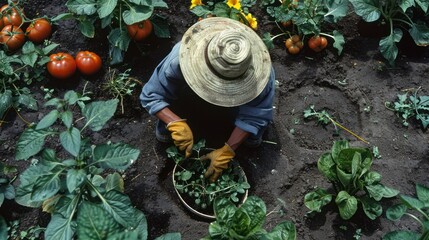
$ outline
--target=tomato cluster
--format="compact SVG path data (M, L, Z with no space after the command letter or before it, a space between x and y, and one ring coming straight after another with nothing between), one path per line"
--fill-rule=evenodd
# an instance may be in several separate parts
M285 45L287 49L290 54L294 54L294 55L299 53L303 47L304 45L299 35L293 35L285 41Z
M294 55L299 53L304 47L304 45L303 41L299 35L294 35L290 37L285 41L285 45L289 53ZM312 50L316 52L319 52L326 48L328 44L326 37L318 35L313 35L308 41L308 47Z
M14 5L10 6L6 4L0 8L0 12L1 16L0 21L0 43L6 46L6 49L10 51L14 51L20 48L25 42L25 36L27 36L29 40L35 43L41 43L46 39L50 37L52 30L51 23L47 19L41 18L36 19L32 20L26 20L25 15L23 9L19 7ZM31 22L27 28L26 28L25 32L21 29L25 22Z
M102 65L102 61L100 57L95 53L88 51L81 51L77 53L76 58L73 58L70 54L61 52L50 55L50 60L47 64L47 69L50 74L55 78L60 79L66 79L74 75L77 68L83 75L92 75L96 73L101 69Z

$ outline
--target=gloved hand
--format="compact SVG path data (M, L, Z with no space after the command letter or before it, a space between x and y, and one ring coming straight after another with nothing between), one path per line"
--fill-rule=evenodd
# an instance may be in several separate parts
M228 164L235 155L234 151L229 145L225 143L225 145L221 148L215 150L201 157L200 156L200 160L205 160L210 159L210 165L207 169L204 175L206 178L210 178L210 182L215 182L221 174L223 170L228 168Z
M185 157L187 158L191 155L193 144L193 136L192 132L185 119L181 119L179 120L173 121L169 123L166 127L171 133L172 138L174 143L181 151L185 151Z

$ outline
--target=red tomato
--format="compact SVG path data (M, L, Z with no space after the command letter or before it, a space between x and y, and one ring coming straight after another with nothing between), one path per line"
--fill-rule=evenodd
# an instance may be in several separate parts
M4 27L0 33L0 43L4 44L7 46L8 50L13 51L20 48L24 43L25 41L25 37L24 33L19 27L11 25L8 25Z
M76 69L76 63L73 57L69 54L60 52L61 53L51 54L50 56L50 60L47 64L47 69L50 74L54 77L60 79L65 79L70 77L75 73Z
M37 43L41 43L51 35L52 28L50 22L45 19L41 18L34 21L28 26L26 30L26 34L30 41Z
M94 74L99 71L102 65L102 61L100 57L96 54L92 52L88 51L80 51L76 56L76 64L78 69L81 73L86 75L90 75Z
M127 25L127 28L130 38L136 41L140 41L146 38L151 34L153 27L153 26L150 20L144 20L144 21L132 24L133 25Z
M288 50L289 53L294 55L299 53L301 49L302 49L304 45L299 35L293 35L285 41L285 45Z
M0 29L3 29L4 25L4 22L2 18L0 18Z
M309 48L316 52L320 52L321 51L327 46L328 42L326 38L322 36L314 36L309 39L308 44Z
M0 10L1 14L4 25L10 25L19 26L21 25L23 21L22 17L15 7L10 7L7 5L5 5L0 8ZM23 15L22 9L21 12Z

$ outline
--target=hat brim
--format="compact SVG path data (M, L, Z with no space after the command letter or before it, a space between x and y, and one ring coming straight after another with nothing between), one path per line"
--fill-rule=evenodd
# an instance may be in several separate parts
M249 102L257 97L263 90L268 82L271 70L271 60L268 50L260 37L249 27L239 21L220 17L211 17L200 21L189 28L183 36L180 48L180 67L183 75L187 83L190 87L199 97L212 104L225 107L232 107L242 105ZM221 78L218 74L214 73L206 61L206 56L205 52L208 44L214 36L227 29L237 30L243 32L248 38L251 48L252 59L246 72L237 79L233 81Z

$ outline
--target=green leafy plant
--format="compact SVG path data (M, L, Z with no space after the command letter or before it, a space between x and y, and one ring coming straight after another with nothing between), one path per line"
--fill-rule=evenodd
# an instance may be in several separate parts
M135 78L130 77L129 73L132 69L129 69L124 72L120 73L115 69L109 71L106 75L104 84L102 85L102 89L112 96L120 101L121 111L124 115L124 106L123 102L125 97L132 95L133 90L137 84L142 85L141 81Z
M383 236L383 240L425 240L429 239L429 188L420 184L416 184L416 190L417 198L411 196L400 194L399 196L401 203L395 205L387 209L386 213L386 217L392 221L396 221L400 220L403 216L407 216L419 223L421 228L420 232L411 231L407 230L398 230L390 232Z
M343 17L347 15L348 9L348 0L282 0L280 5L276 4L270 4L273 2L263 1L264 5L267 5L267 13L278 23L284 23L291 22L293 27L292 32L288 32L289 36L295 34L307 36L323 36L331 38L334 42L333 47L337 49L339 56L342 52L345 41L343 36L339 31L335 30L331 33L328 33L326 26L329 24L335 24ZM275 38L266 33L264 38L267 43L271 41ZM284 26L277 24L281 30L285 30ZM304 37L302 42L305 42Z
M416 45L421 46L427 46L429 43L429 29L422 17L418 17L418 12L422 11L426 14L428 13L429 1L411 0L350 0L354 8L356 14L362 17L363 20L367 22L373 22L381 20L388 26L389 31L389 35L380 39L379 46L380 51L384 58L393 66L398 54L398 50L396 43L402 39L403 35L402 29L408 30Z
M215 199L214 207L216 219L217 220L209 224L209 235L201 239L210 240L208 239L219 240L242 239L292 240L296 240L296 229L294 224L289 221L285 221L278 224L269 232L263 229L267 213L265 204L263 200L255 196L251 196L239 207L238 207L228 199L220 198Z
M167 23L163 17L154 13L155 9L160 8L168 8L167 4L162 0L68 0L66 4L71 14L62 14L53 20L66 19L72 17L76 19L79 23L79 28L83 35L89 38L93 38L96 33L96 28L100 27L108 32L108 39L110 46L110 64L117 64L123 61L124 54L127 50L132 39L127 29L128 26L148 20L152 23L156 36L163 38L170 37Z
M36 124L27 129L21 134L16 147L16 160L22 160L33 156L32 163L20 176L20 183L16 191L16 202L27 207L43 207L44 211L51 213L51 218L44 235L44 239L72 239L76 234L79 239L120 239L146 239L147 235L146 219L142 212L134 208L128 196L124 194L124 183L121 176L117 171L124 171L138 158L140 151L122 143L111 143L91 144L89 138L84 137L86 128L96 131L101 130L105 124L113 115L116 110L118 99L85 103L91 99L85 93L81 95L73 91L69 91L64 94L64 99L53 98L46 102L45 106L51 106L55 107ZM45 146L46 137L59 136L58 142L65 151L55 150ZM74 121L73 114L74 106L80 106L82 117ZM106 170L112 170L109 174L100 175ZM57 126L55 122L61 122L63 126ZM82 126L79 130L78 125L83 120Z
M36 240L40 239L42 234L45 229L45 228L38 226L31 226L25 230L21 230L19 229L20 225L20 221L19 220L15 220L10 222L10 226L8 228L8 238L6 239L10 239L31 240Z
M317 165L319 170L333 185L335 194L331 194L325 189L319 188L305 195L304 204L313 212L321 212L322 208L331 202L335 196L335 202L338 207L341 218L347 220L351 218L356 212L360 203L367 217L373 220L382 214L382 207L379 201L383 198L390 198L395 196L399 193L397 190L384 186L381 182L381 176L378 172L370 170L373 161L373 157L369 148L355 148L349 147L348 141L342 140L340 141L335 141L330 152L324 153L318 160Z
M13 185L11 183L14 181L15 177L11 179L7 176L8 174L16 172L17 170L14 166L9 166L1 162L0 163L0 208L4 202L5 199L11 200L15 198L15 189Z
M250 186L246 180L241 168L236 164L231 163L229 168L223 171L221 177L213 183L204 177L204 174L209 164L209 161L199 161L200 153L208 151L205 148L205 140L201 140L193 146L193 156L189 158L185 158L178 150L175 146L170 147L166 150L168 157L173 159L177 164L175 173L174 174L174 186L178 192L188 197L190 205L195 206L194 209L204 211L210 213L212 210L213 202L217 197L227 198L237 204L241 201L246 191Z
M397 95L398 100L393 103L387 102L385 104L387 108L395 112L398 116L402 118L404 126L408 126L410 119L415 119L421 122L424 129L426 129L429 125L429 96L419 96L417 95L420 88L413 93L409 95L409 93L401 94Z
M19 110L20 107L25 107L32 110L38 110L37 103L28 87L33 81L40 81L44 79L44 74L46 69L45 65L49 60L48 54L59 45L58 44L45 42L45 45L40 46L36 46L31 42L26 42L22 48L22 50L19 54L7 55L4 51L0 50L0 119L2 119L7 111L12 108Z

